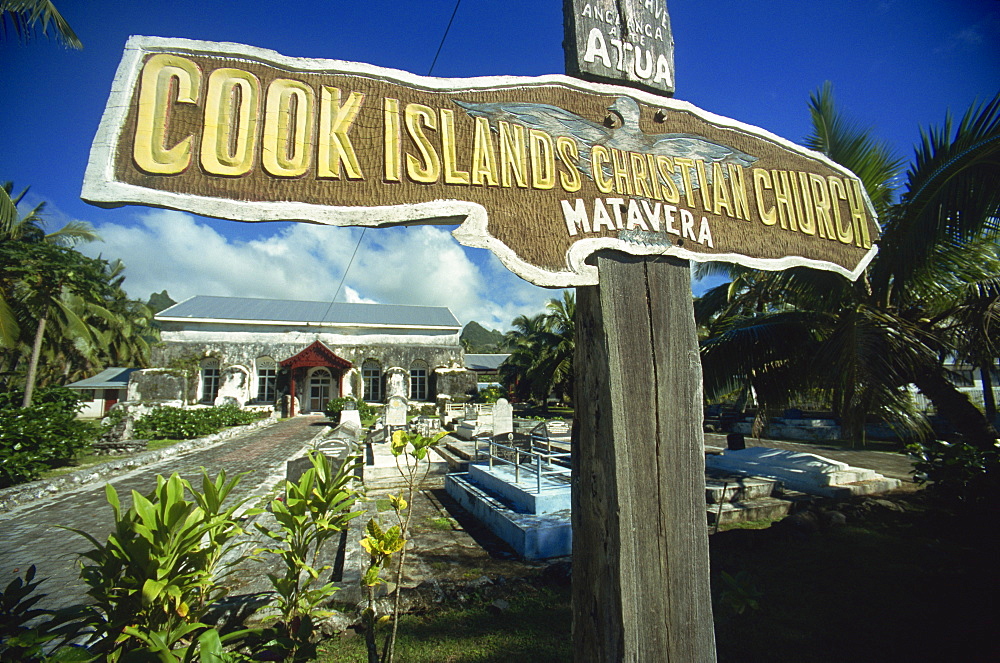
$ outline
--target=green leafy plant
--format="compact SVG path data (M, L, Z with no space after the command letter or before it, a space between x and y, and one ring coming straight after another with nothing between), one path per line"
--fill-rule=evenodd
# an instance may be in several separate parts
M358 457L348 457L335 473L332 468L330 460L319 452L310 452L308 457L312 466L304 472L297 482L285 481L281 498L271 501L270 509L279 526L275 531L257 523L257 529L275 542L275 546L256 551L278 556L284 564L284 575L268 574L277 595L280 614L278 645L293 657L302 653L312 639L315 619L327 615L321 606L329 601L337 588L332 582L322 583L321 574L332 567L318 564L319 554L325 543L342 532L349 521L361 513L351 511L357 500L357 493L351 484Z
M58 639L65 640L79 633L75 625L51 611L35 608L36 603L47 595L35 593L42 580L35 580L36 567L32 564L25 573L23 578L15 577L0 594L0 661L17 661L21 663L32 663L45 660L82 660L71 655L78 653L85 653L66 648L58 655L46 656L44 651L46 646Z
M947 502L956 507L982 508L988 516L991 510L990 505L1000 487L1000 448L982 449L961 441L949 442L938 440L929 440L906 447L914 459L914 481L919 484L929 484L929 488Z
M209 408L188 409L166 406L154 408L135 423L133 434L138 439L190 439L211 435L227 427L250 424L264 416L264 412L243 410L235 404L227 404Z
M36 390L31 406L21 407L21 394L17 392L0 393L0 488L38 479L43 471L69 462L92 444L99 434L99 426L75 418L82 404L77 395L71 390L61 387Z
M414 431L396 431L393 435L390 448L395 458L397 468L405 483L405 495L388 495L388 499L397 523L384 529L377 519L369 520L361 545L369 553L369 565L362 577L362 583L366 588L368 604L363 614L369 663L389 663L393 662L400 607L401 585L406 556L406 536L412 515L411 507L414 493L423 482L430 468L429 451L448 433L442 432L426 437ZM392 614L377 618L375 599L375 587L385 582L380 576L382 569L387 568L396 553ZM390 619L392 627L386 638L381 657L378 652L375 629Z
M507 395L506 390L494 385L485 388L478 391L474 401L484 403L494 403L501 398L505 398Z
M359 418L363 422L375 416L376 410L361 398L343 397L329 400L323 412L331 419L334 424L340 423L340 413L346 409L357 409Z
M81 575L95 604L84 609L85 624L96 632L92 652L106 660L192 661L200 650L205 658L210 652L221 653L223 645L248 635L246 630L222 636L200 620L210 606L226 593L217 581L226 574L219 572L219 561L236 536L244 533L235 516L245 499L223 508L224 502L240 478L228 480L223 470L214 481L203 472L201 492L176 474L167 479L157 476L157 488L146 497L133 490L131 507L123 511L117 493L110 484L106 486L106 498L113 510L115 528L104 544L82 530L67 528L90 541L94 548L82 554ZM250 509L249 516L260 512Z
M747 610L754 611L759 609L760 605L759 601L764 594L753 583L751 578L747 572L743 571L738 572L735 576L723 571L721 577L725 586L720 593L720 604L726 606L738 615L743 615Z
M369 663L379 663L376 629L390 620L389 614L378 617L375 607L375 591L377 586L386 582L380 576L382 569L389 565L393 555L403 550L406 544L400 525L394 525L384 530L377 518L371 518L366 527L366 535L361 541L361 546L369 553L369 564L362 578L362 583L366 590L368 604L362 614L362 622L365 627L365 635ZM408 506L402 497L390 496L391 503L397 516Z

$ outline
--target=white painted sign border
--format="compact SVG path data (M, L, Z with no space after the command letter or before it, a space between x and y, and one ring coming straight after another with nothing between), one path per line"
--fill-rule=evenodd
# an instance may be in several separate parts
M714 124L755 135L788 150L816 160L852 179L854 175L822 154L803 147L763 129L705 111L689 103L630 88L590 82L556 74L536 77L497 76L466 78L434 78L367 64L329 59L288 57L270 50L234 43L141 36L133 36L128 39L88 161L81 198L99 205L138 204L184 210L202 216L244 221L302 221L327 225L377 227L420 224L459 225L451 234L464 246L490 249L510 271L539 286L561 288L598 284L597 268L585 260L597 250L614 249L635 255L665 255L698 262L723 261L763 270L778 270L801 266L836 272L856 280L878 252L874 244L852 271L831 262L794 256L770 260L735 254L709 254L692 252L680 246L644 247L612 237L583 239L576 242L567 253L566 271L543 270L522 260L507 245L489 234L487 210L479 204L451 198L426 203L376 207L328 206L289 201L275 202L244 201L155 190L116 181L114 173L114 146L118 144L136 80L140 73L144 54L162 52L233 56L299 71L345 73L438 92L513 89L553 84L588 92L631 97L637 101L665 109L688 112ZM862 187L865 204L874 218L872 204Z

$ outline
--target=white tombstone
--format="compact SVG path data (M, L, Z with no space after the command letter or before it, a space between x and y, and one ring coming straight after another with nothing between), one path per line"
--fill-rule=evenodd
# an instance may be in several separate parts
M506 434L514 432L513 419L513 410L511 405L505 398L501 398L496 401L493 410L493 424L492 435Z
M388 400L385 411L385 418L386 426L392 427L407 426L408 403L406 399L401 396L391 396Z
M340 414L340 424L351 424L359 429L361 428L360 412L356 409L351 409L349 410L342 410Z

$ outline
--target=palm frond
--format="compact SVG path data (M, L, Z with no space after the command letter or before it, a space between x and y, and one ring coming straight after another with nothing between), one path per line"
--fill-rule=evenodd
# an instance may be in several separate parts
M6 23L8 19L11 23L11 28L21 41L27 42L36 33L36 25L41 22L40 33L47 36L50 22L54 28L57 37L68 47L75 49L83 49L82 43L68 23L50 0L0 0L0 35L6 35L7 29Z
M90 223L74 219L58 230L46 234L44 237L46 241L63 246L74 246L79 243L84 242L100 241L100 236Z
M12 230L16 224L19 217L15 202L11 198L8 188L5 185L0 191L0 238L9 238Z
M832 84L827 81L820 89L811 95L809 104L813 127L812 133L807 136L804 142L807 147L821 152L834 161L848 168L860 178L877 213L881 216L891 203L893 195L893 184L903 165L903 161L894 155L888 144L873 137L871 129L862 127L845 116L836 109Z
M959 245L984 237L995 238L1000 234L1000 187L995 183L1000 182L1000 93L989 102L970 108L955 129L950 113L942 126L923 131L915 162L907 175L907 189L898 205L893 207L884 228L881 244L883 251L875 262L872 280L878 290L893 298L901 296L897 283L905 283L916 273L927 268L934 256L937 244L950 242Z
M17 348L20 334L20 329L16 315L1 295L0 297L0 348Z

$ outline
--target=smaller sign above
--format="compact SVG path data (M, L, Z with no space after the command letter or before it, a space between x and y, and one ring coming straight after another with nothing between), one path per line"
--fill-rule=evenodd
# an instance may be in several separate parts
M637 86L672 96L675 90L674 75L674 42L665 0L564 0L564 12L566 67L567 73L575 77L596 81Z

